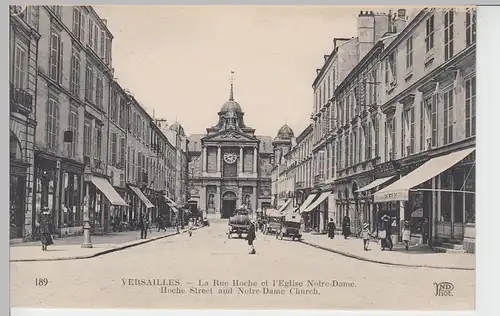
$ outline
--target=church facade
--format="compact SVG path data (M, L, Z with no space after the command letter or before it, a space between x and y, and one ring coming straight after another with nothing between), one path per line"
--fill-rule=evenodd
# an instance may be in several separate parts
M233 84L231 88L229 100L224 103L218 114L219 118L217 124L206 129L206 134L194 134L189 137L189 152L191 159L189 166L189 179L188 183L189 203L210 214L215 214L223 218L230 217L234 209L244 205L253 211L270 207L271 203L271 175L273 150L271 137L256 135L254 129L244 124L244 113L233 97Z

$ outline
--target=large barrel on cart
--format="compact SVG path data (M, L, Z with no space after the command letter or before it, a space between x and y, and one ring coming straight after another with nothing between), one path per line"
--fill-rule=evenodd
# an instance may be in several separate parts
M247 234L249 229L250 229L250 219L249 212L245 209L239 209L235 211L233 216L229 218L228 237L229 238L231 238L233 234L237 234L239 238L241 238L243 234Z

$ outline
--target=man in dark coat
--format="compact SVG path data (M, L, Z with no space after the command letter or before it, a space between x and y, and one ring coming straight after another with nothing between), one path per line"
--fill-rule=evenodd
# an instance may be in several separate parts
M351 234L350 225L350 218L347 216L345 216L342 223L342 233L344 237L344 239L348 239L346 238Z
M250 223L250 226L248 232L246 236L247 242L248 240L249 252L251 254L255 254L256 252L253 243L254 240L256 239L255 226L253 223Z
M334 222L332 218L330 218L330 222L328 224L328 236L331 240L332 239L335 237L335 231L336 227Z
M141 239L146 239L147 237L147 233L149 226L147 215L146 213L142 213L140 217L139 224L139 226L141 230Z
M384 239L381 243L382 249L383 250L388 247L390 251L391 250L393 249L393 245L391 235L391 230L392 226L391 219L387 214L382 217L382 222L383 230L385 230L386 235Z

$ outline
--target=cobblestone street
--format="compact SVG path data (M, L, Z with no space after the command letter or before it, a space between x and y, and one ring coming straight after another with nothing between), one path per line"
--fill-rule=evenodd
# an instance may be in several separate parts
M475 305L475 271L464 271L424 268L393 267L352 259L296 242L277 239L273 236L265 236L259 233L255 243L257 254L253 256L248 255L246 241L238 239L228 239L226 235L227 221L219 221L206 228L194 232L192 237L182 234L90 259L52 262L11 262L11 307L64 308L286 308L379 309L472 310ZM214 279L232 285L233 280L257 282L255 286L244 286L245 290L255 294L240 294L237 287L213 287ZM154 279L179 279L180 284L162 288L164 292L175 292L185 290L185 294L163 293L160 285L142 285ZM452 296L435 296L435 282L451 282L454 286ZM328 287L324 286L307 287L307 280L328 281L336 280L345 286ZM304 282L304 286L272 287L272 280L284 280L288 282ZM290 288L313 291L307 294L290 294ZM280 290L270 294L256 293L265 287ZM48 279L48 285L36 286L36 280ZM224 288L233 294L223 294L218 291ZM203 294L201 289L211 290L213 294ZM209 286L196 286L207 281ZM191 289L196 287L198 294L193 294ZM268 284L260 284L267 280Z

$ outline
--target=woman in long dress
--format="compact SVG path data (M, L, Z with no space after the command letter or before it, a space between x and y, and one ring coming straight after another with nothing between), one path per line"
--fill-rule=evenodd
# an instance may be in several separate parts
M42 207L42 212L38 214L38 218L40 237L41 242L42 246L42 251L46 251L48 245L52 245L53 241L51 233L51 228L52 220L51 215L48 208L44 207L43 209Z

